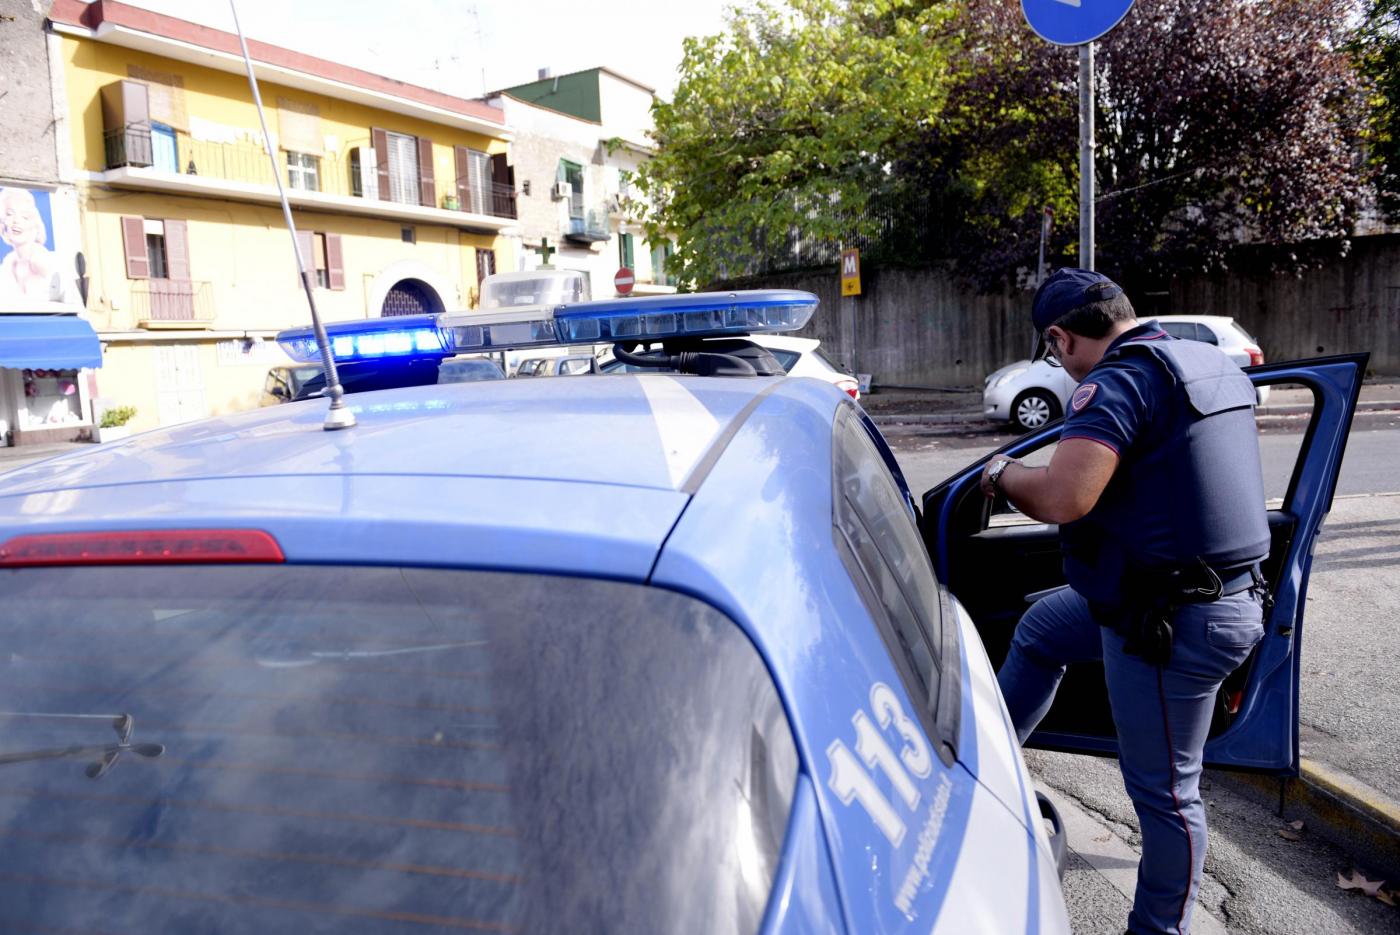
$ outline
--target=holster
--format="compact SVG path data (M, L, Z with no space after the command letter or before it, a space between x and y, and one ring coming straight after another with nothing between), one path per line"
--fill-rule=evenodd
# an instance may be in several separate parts
M1219 573L1199 557L1195 564L1176 568L1155 568L1131 567L1124 575L1120 591L1124 599L1120 605L1112 606L1090 603L1096 622L1117 632L1124 640L1124 651L1141 658L1150 665L1160 667L1169 664L1173 639L1172 617L1177 609L1188 604L1209 603L1220 599L1226 591ZM1253 581L1258 582L1256 570Z

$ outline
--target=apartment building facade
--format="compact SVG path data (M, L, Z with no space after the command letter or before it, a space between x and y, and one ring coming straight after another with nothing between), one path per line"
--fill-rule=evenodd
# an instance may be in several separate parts
M137 407L136 428L175 423L256 406L269 366L287 361L270 338L279 330L308 323L307 305L279 202L273 164L291 203L303 263L314 276L317 305L327 322L468 308L481 277L499 266L512 269L517 208L505 113L483 102L461 99L255 41L248 42L273 142L269 160L235 35L108 0L55 0L49 15L67 130L64 144L71 162L89 279L86 308L105 350L97 389L103 401Z
M64 441L90 436L93 426L94 369L101 365L100 347L92 326L83 317L82 290L86 285L76 189L61 170L59 156L62 129L55 117L54 72L56 68L46 27L47 3L10 4L0 24L0 60L5 63L3 94L4 133L0 133L0 445Z
M487 102L501 107L514 133L512 150L519 187L518 269L531 269L544 263L588 273L594 298L615 296L614 279L621 268L631 270L635 283L632 294L658 294L676 291L664 266L673 249L669 238L650 244L638 219L629 207L637 195L630 179L652 152L649 136L654 89L610 69L601 67L565 75L549 76L488 95Z

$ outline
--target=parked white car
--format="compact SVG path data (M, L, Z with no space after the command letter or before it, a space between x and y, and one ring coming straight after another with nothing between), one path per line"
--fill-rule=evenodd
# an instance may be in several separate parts
M984 380L984 413L988 419L1010 421L1018 430L1027 431L1040 427L1062 415L1076 383L1063 369L1044 360L1033 361L1021 360L994 371ZM1257 366L1265 361L1256 339L1228 316L1168 315L1154 317L1166 332L1177 338L1202 341L1220 346L1240 367ZM1257 389L1260 405L1267 403L1268 387Z
M776 334L745 335L743 339L768 349L790 377L811 377L831 383L856 400L860 398L859 384L855 377L838 369L819 350L820 340ZM623 364L607 353L602 360L600 369L605 373L624 371L634 372L644 369Z

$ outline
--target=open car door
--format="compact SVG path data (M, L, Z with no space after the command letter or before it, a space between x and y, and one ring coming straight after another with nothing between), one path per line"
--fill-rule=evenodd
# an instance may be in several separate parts
M1331 505L1368 356L1363 354L1270 364L1246 371L1256 385L1297 384L1311 391L1314 406L1282 497L1267 504L1272 546L1263 568L1275 601L1265 620L1265 636L1250 657L1222 686L1205 754L1205 764L1297 775L1298 762L1299 645L1313 545ZM1000 503L994 507L980 492L978 477L989 456L923 495L922 532L939 578L966 608L978 629L995 668L1004 660L1015 625L1028 606L1027 595L1064 584L1057 526L1035 522ZM1111 755L1118 750L1101 663L1069 666L1052 707L1027 746ZM1004 446L997 453L1041 463L1060 436L1059 421Z

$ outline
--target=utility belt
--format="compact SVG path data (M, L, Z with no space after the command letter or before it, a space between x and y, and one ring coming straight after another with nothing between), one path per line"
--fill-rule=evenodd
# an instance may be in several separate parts
M1169 663L1173 638L1172 617L1177 608L1193 604L1211 603L1225 597L1251 590L1258 590L1264 597L1266 612L1272 601L1258 563L1215 568L1199 557L1195 564L1172 568L1134 568L1125 573L1120 592L1125 596L1124 603L1114 606L1091 601L1091 610L1096 622L1117 632L1125 641L1124 652L1139 656L1150 665L1163 666Z

